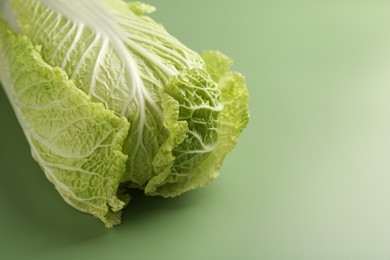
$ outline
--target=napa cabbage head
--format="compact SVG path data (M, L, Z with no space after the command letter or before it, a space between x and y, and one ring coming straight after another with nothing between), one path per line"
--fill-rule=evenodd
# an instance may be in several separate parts
M1 5L0 28L0 80L31 147L32 155L66 202L75 208L98 217L109 227L119 223L121 210L129 200L129 188L141 189L148 195L160 195L164 197L173 197L189 190L204 186L217 176L226 155L236 144L240 133L248 122L248 96L244 77L239 73L230 71L232 60L220 52L209 51L200 56L173 37L159 24L146 15L154 11L154 7L137 2L129 3L119 0L2 0Z

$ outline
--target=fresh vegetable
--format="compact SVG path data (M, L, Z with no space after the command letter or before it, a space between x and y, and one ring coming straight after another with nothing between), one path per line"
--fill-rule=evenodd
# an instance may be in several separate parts
M121 210L130 199L129 188L143 189L146 195L160 195L164 197L173 197L189 190L204 186L217 176L226 155L236 144L240 133L248 122L248 95L244 77L239 73L229 71L233 61L218 51L208 51L201 56L189 49L165 31L163 27L144 14L154 11L154 7L137 2L129 3L119 0L2 0L1 4L0 33L0 80L30 145L33 156L65 201L75 208L93 215L102 220L108 228L120 222Z

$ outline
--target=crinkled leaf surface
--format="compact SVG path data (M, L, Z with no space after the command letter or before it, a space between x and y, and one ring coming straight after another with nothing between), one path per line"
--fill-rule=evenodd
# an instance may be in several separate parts
M127 156L122 153L122 145L127 133L129 125L126 119L120 118L100 104L92 102L88 96L77 88L74 84L60 68L53 68L42 60L39 49L33 46L28 38L24 36L15 36L9 29L4 22L0 22L1 80L21 124L32 149L32 154L44 171L47 177L51 181L62 196L69 204L78 209L92 214L101 219L108 227L119 222L120 211L126 203L116 197L118 186L124 172Z
M238 73L229 72L232 60L219 52L207 52L201 57L167 33L163 27L145 15L154 11L154 7L137 2L127 3L121 0L6 0L1 3L1 16L13 30L3 24L0 50L4 58L2 65L6 70L1 79L30 143L35 158L67 202L102 219L109 226L118 222L118 212L127 200L125 195L120 202L116 198L118 185L142 189L149 195L176 196L188 190L203 186L217 176L225 155L235 146L239 134L245 126L248 119L245 79ZM97 173L103 180L97 183L90 173ZM90 194L90 187L100 190L98 194ZM89 196L81 196L81 190Z

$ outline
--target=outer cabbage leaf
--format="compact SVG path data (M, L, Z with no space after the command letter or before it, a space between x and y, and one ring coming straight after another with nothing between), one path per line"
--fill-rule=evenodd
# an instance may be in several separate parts
M128 197L117 198L117 190L125 169L125 163L127 156L122 153L122 145L129 129L129 124L125 118L119 118L101 104L92 102L87 95L77 88L74 84L60 68L53 68L42 60L39 48L33 46L30 40L24 36L15 36L7 25L0 18L0 79L12 105L31 147L32 155L42 168L48 178L54 185L65 201L77 209L92 214L100 219L109 227L120 222L120 211L128 200Z

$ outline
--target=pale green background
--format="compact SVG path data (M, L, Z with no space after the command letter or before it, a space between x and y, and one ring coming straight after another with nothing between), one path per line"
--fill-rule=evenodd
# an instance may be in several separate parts
M254 259L277 260L390 260L390 3L369 1L316 1L196 0L148 0L159 8L154 17L183 42L195 50L219 49L235 59L235 69L246 75L250 92L251 121L235 150L227 158L220 178L206 188L188 193L174 200L136 196L124 214L123 224L109 231L97 220L74 210L63 202L31 157L27 143L3 92L0 93L0 259L181 259L250 260Z

